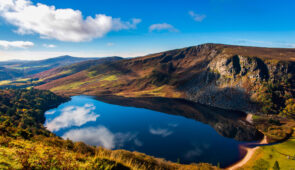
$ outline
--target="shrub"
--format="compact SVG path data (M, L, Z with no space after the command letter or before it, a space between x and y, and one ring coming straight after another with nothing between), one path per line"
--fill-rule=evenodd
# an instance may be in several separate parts
M260 160L257 160L252 168L254 169L252 170L268 170L269 166L269 164L266 160L262 159L258 159Z

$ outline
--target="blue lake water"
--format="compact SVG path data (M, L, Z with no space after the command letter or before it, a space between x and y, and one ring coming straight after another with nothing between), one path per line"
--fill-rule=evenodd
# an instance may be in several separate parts
M123 149L142 152L156 157L165 158L166 160L179 161L182 163L205 162L211 163L215 165L219 162L222 167L227 166L240 159L240 155L239 146L242 142L220 135L215 129L208 125L189 118L159 112L143 108L129 107L105 103L88 96L74 96L70 101L60 105L59 107L46 112L46 121L45 125L49 130L66 139L68 138L74 141L82 141L91 145L101 146L111 149Z

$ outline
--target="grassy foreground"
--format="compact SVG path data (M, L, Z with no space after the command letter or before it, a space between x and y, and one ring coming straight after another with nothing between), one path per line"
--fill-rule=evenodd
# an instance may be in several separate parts
M80 142L74 143L69 140L63 140L56 137L51 137L37 136L30 140L17 139L1 136L0 139L0 169L124 169L184 169L209 170L217 169L208 164L203 163L199 164L183 165L148 156L144 154L136 152L131 152L124 150L109 150L102 148L93 147Z

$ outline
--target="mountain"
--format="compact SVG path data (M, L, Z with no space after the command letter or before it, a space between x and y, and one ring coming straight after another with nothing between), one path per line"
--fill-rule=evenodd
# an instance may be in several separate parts
M0 87L3 88L22 88L40 85L45 83L71 75L81 71L89 68L92 66L104 63L106 63L115 61L123 59L120 57L103 57L105 58L94 59L90 59L85 61L77 62L73 64L69 65L66 65L63 63L59 64L64 66L58 66L48 70L39 73L28 75L25 78L21 77L17 79L13 80L6 81L0 81ZM47 63L53 62L56 66L56 61L52 62L52 60ZM44 62L45 63L44 61L39 61L39 64ZM61 60L56 60L59 62L61 62ZM8 70L8 67L4 69ZM53 60L57 59L61 58L56 58Z
M271 96L272 102L276 102L280 101L280 103L269 103L273 109L278 109L284 107L284 103L289 97L294 98L295 74L295 49L250 47L216 44L204 44L202 45L179 49L158 53L136 58L115 61L108 63L98 64L71 75L51 81L35 88L42 89L48 89L56 93L66 95L86 94L91 95L98 95L105 94L129 97L139 97L152 96L174 98L182 98L203 104L221 108L244 111L249 112L256 111L261 108L260 102L268 99L267 95ZM274 88L271 90L266 90L269 88Z
M36 61L29 61L15 60L0 62L0 67L1 65L0 72L0 80L8 80L17 78L21 77L25 77L34 74L47 70L57 67L64 66L84 61L94 59L96 58L82 58L67 56L61 56L59 57L42 60ZM10 74L5 74L5 73L9 73Z
M0 65L0 80L5 80L12 79L16 77L20 77L23 76L23 72L19 70L15 69L13 69L2 67Z
M115 61L117 61L123 59L123 58L114 56L116 57L107 57L96 59L95 59L84 61L69 65L57 67L40 73L35 74L31 76L34 79L42 79L42 82L47 82L64 77L74 74L83 70L85 70L93 66L98 65L104 63L109 63Z

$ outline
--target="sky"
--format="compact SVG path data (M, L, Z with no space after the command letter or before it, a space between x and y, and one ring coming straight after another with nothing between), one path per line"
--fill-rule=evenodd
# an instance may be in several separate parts
M173 0L85 0L81 1L75 0L0 0L0 61L16 59L29 60L37 60L64 55L70 55L80 57L98 57L113 56L132 57L141 56L162 51L208 43L216 43L251 46L291 48L295 48L295 0L289 0Z

